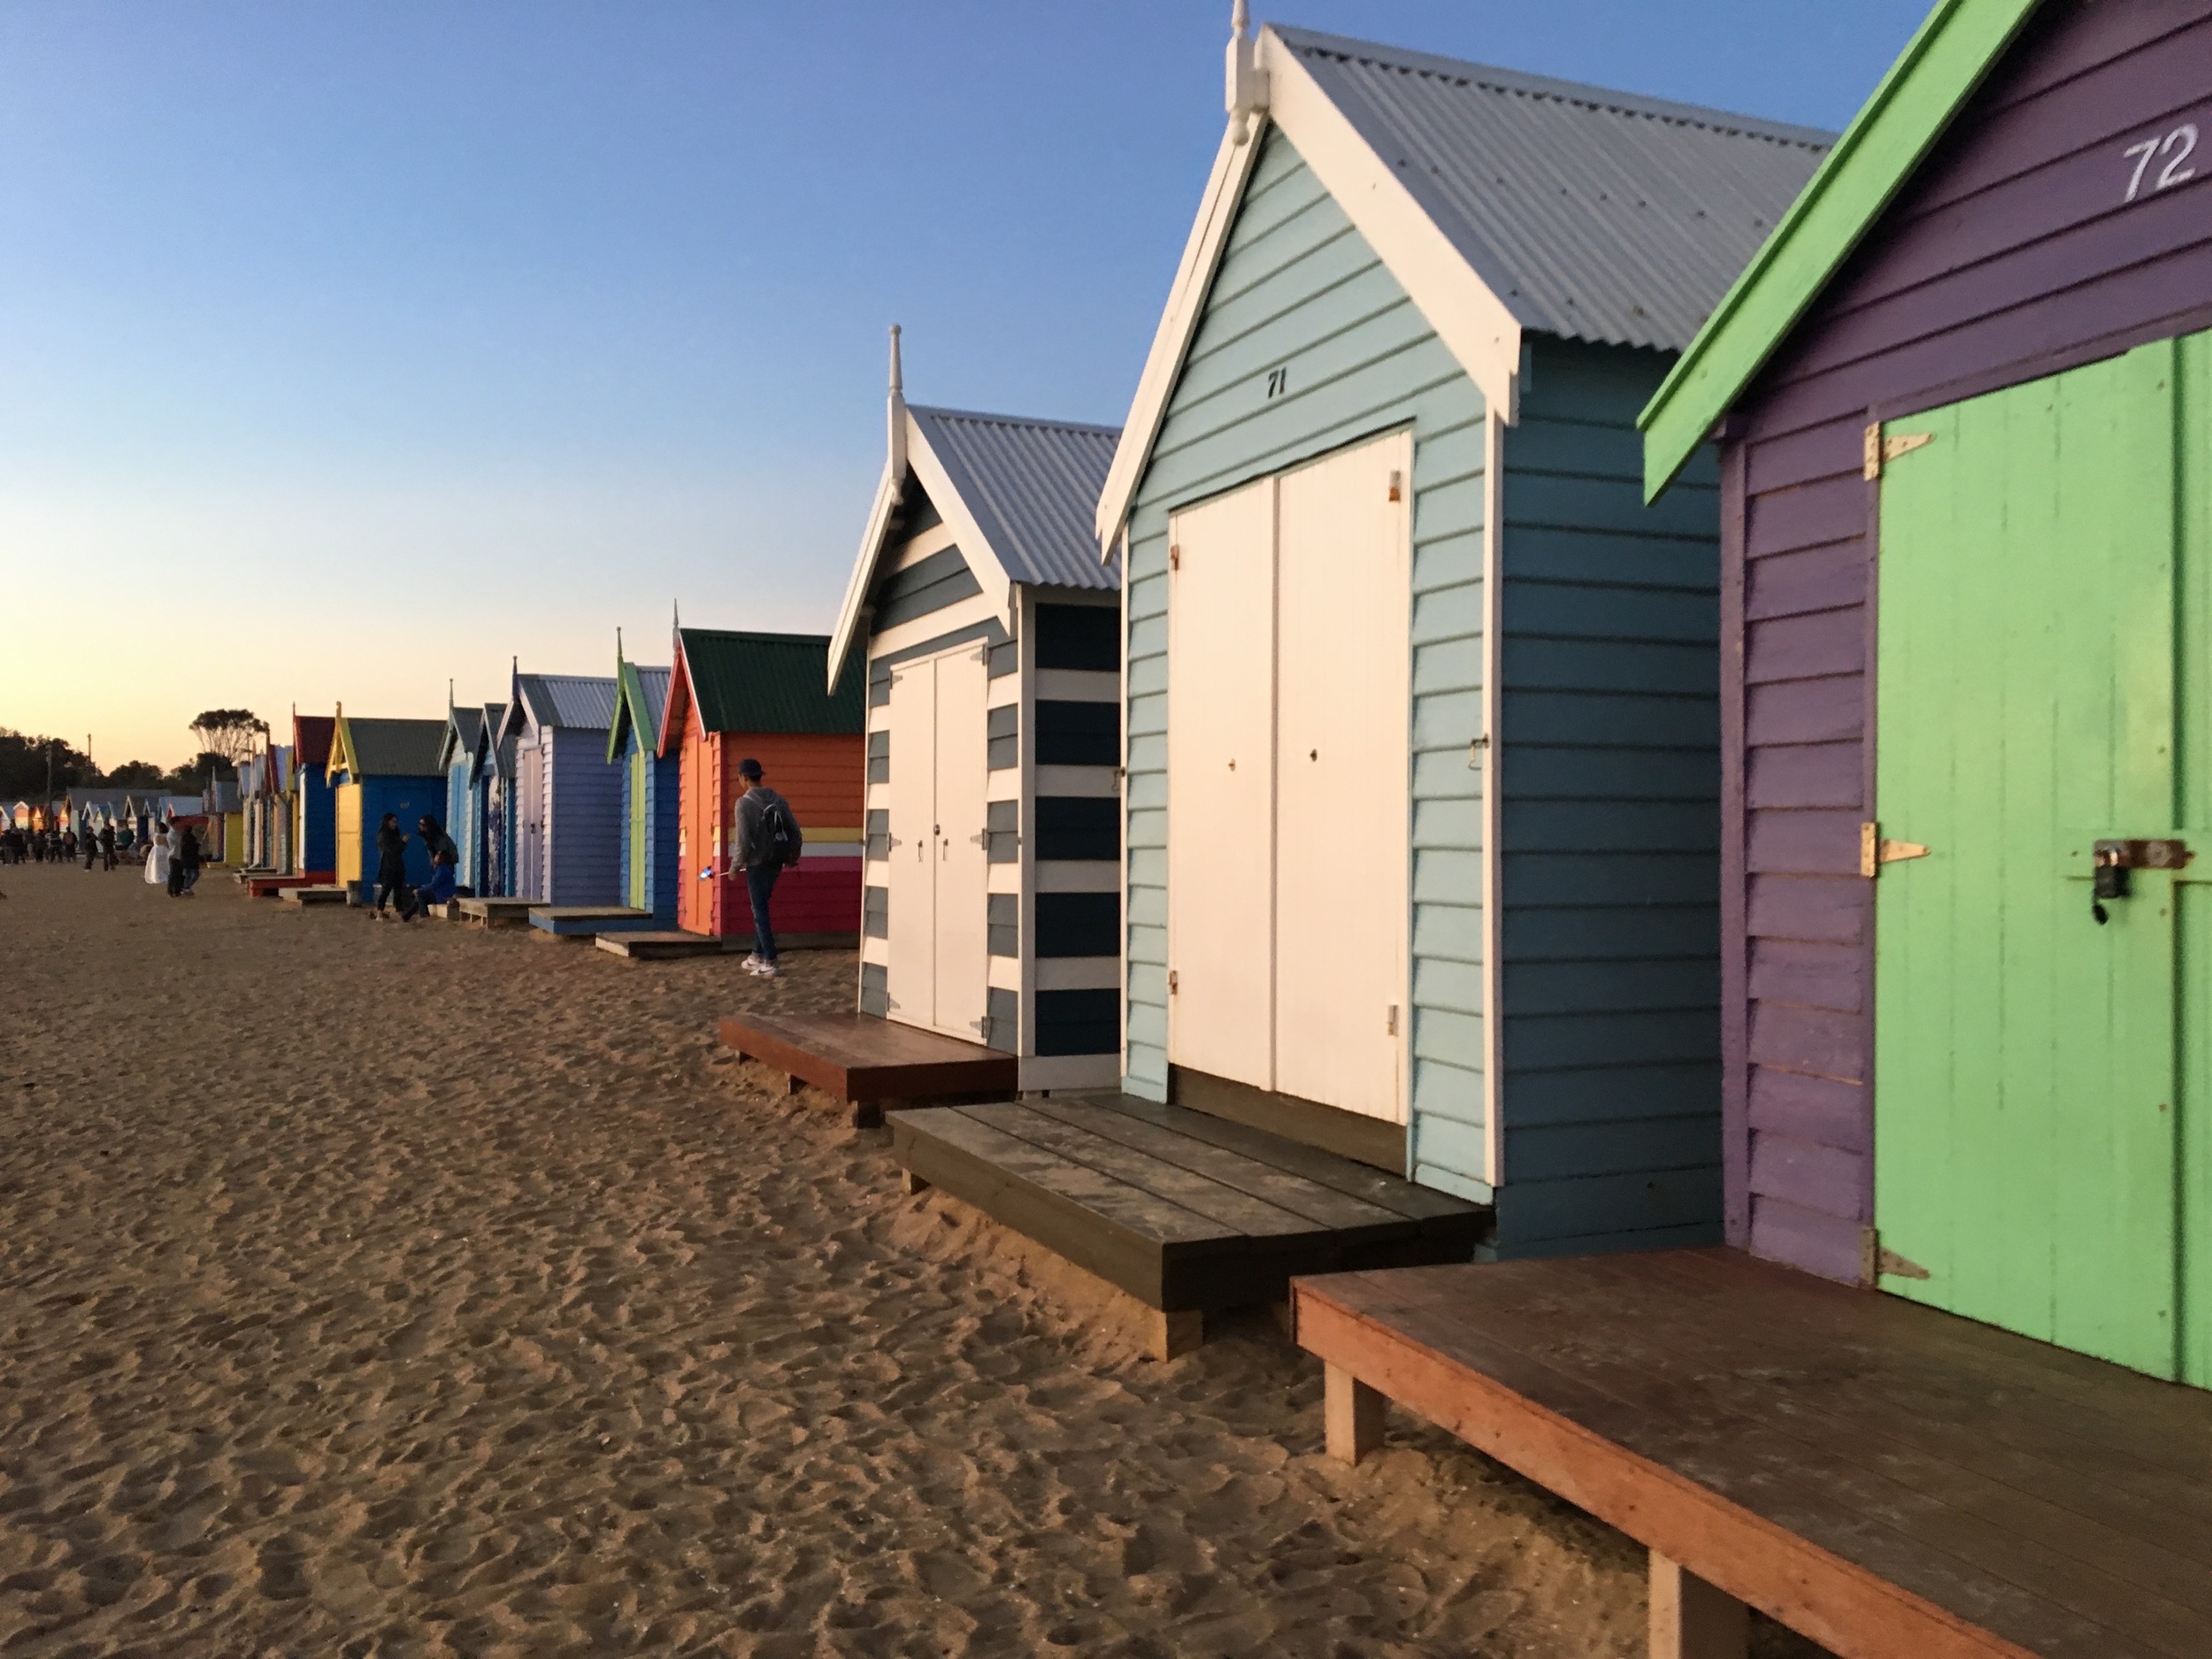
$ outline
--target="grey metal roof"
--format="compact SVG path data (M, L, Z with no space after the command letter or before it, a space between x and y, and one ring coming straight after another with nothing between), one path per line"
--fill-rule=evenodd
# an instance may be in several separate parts
M585 677L523 674L517 678L520 695L535 724L541 727L569 727L606 732L615 717L616 683L612 677Z
M440 757L448 723L434 719L357 718L348 716L345 723L359 776L438 776L442 771Z
M632 664L639 678L640 686L643 695L651 733L656 742L664 718L672 669L667 666L657 667Z
M1683 349L1810 178L1835 134L1278 26L1270 27L1524 327L1594 342Z
M449 710L449 721L457 747L463 749L473 749L480 739L483 710L472 705L458 705Z
M1101 565L1093 519L1119 436L1119 429L909 405L910 413L1011 581L1113 591L1119 587L1118 564Z

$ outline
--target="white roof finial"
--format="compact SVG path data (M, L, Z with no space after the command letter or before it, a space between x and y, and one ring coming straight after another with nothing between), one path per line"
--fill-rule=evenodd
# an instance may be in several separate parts
M887 468L892 502L895 504L903 501L903 483L907 470L906 407L902 390L902 327L895 323L889 328L889 380L887 406Z
M1268 73L1258 63L1258 42L1250 35L1248 0L1233 0L1232 37L1227 48L1225 103L1236 143L1247 143L1257 130L1258 118L1265 112L1269 100Z

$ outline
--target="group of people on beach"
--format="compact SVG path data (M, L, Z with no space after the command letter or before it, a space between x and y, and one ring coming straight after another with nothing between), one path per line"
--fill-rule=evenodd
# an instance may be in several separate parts
M158 826L151 837L144 864L143 879L148 885L164 886L171 897L192 897L204 860L197 839L190 826L170 819Z
M49 827L42 831L10 825L0 830L0 864L19 864L28 863L73 863L81 856L87 871L97 867L111 871L117 867L119 841L113 824L104 824L96 831L88 826L81 835L75 827Z
M454 899L457 884L458 849L434 817L426 814L419 818L417 827L430 861L431 879L419 887L407 883L405 849L410 837L403 831L397 813L384 814L376 836L378 860L374 907L380 918L387 913L388 905L396 906L399 919L405 923L428 914L431 907Z

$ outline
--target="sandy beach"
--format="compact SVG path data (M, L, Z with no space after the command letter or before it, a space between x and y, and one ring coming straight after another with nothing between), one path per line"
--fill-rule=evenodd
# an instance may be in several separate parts
M1642 1559L1628 1542L1427 1426L1394 1414L1387 1449L1355 1471L1321 1456L1320 1372L1257 1313L1171 1364L1145 1361L1083 1279L938 1194L902 1195L883 1134L849 1131L820 1096L786 1097L713 1042L712 1019L743 1005L843 1006L852 957L813 953L772 985L724 960L635 965L588 948L250 900L219 871L179 902L136 879L45 865L0 872L0 1655L1624 1655L1643 1651ZM1763 1654L1816 1651L1763 1625Z

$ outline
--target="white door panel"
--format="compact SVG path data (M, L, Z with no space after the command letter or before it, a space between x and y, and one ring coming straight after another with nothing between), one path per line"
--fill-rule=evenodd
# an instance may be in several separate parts
M934 941L935 1025L945 1033L975 1042L983 1040L987 996L987 664L984 648L972 645L936 659L934 748L938 844L935 861Z
M1272 1089L1273 1008L1274 482L1266 480L1172 517L1169 613L1169 1055L1171 1064Z
M893 671L888 707L890 737L888 813L887 995L891 1016L905 1023L930 1027L934 1022L934 743L936 725L934 664L925 661L900 665Z
M1276 1087L1283 1093L1369 1116L1403 1122L1409 889L1409 526L1403 484L1410 471L1410 440L1402 434L1333 456L1280 477L1277 499L1279 703L1276 1024Z

